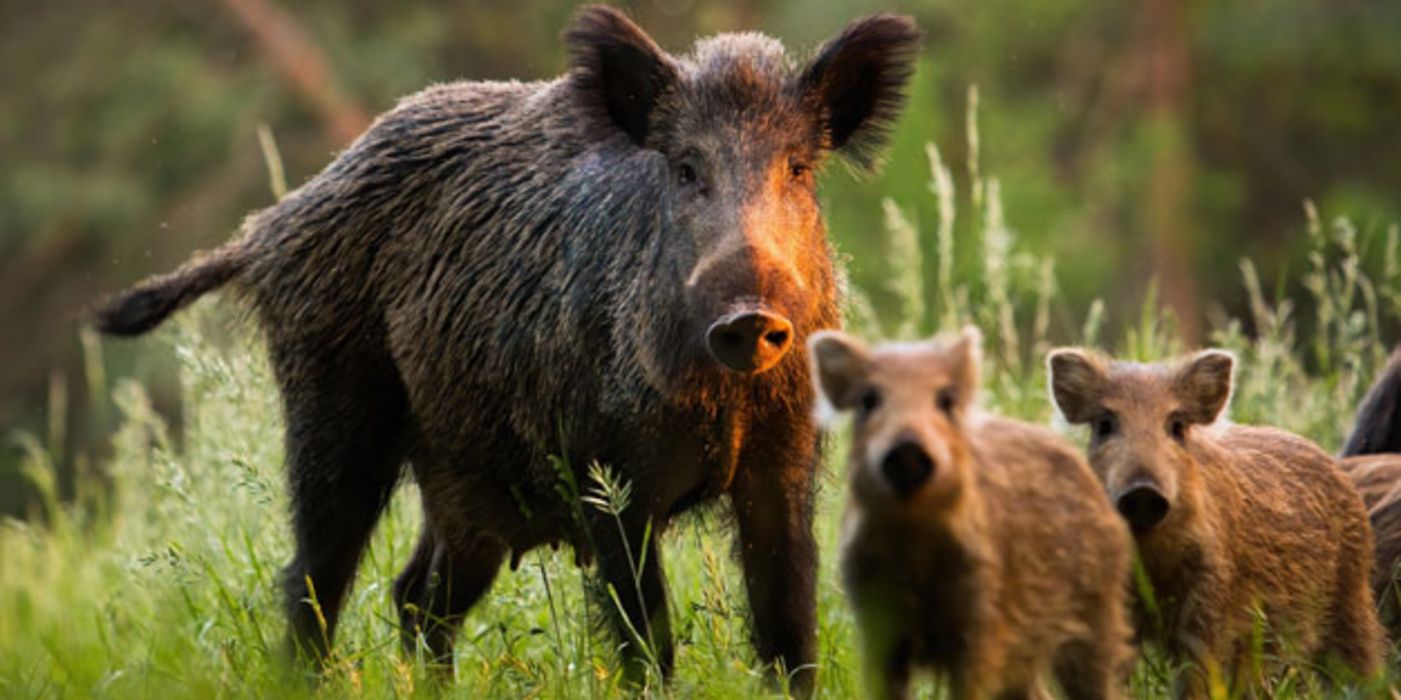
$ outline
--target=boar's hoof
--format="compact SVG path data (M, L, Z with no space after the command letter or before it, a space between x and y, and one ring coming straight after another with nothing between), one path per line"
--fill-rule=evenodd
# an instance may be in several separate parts
M1146 480L1136 480L1121 492L1115 500L1116 508L1127 521L1135 535L1143 535L1164 519L1169 511L1169 503L1156 485Z
M898 445L889 451L882 461L881 470L885 478L898 496L905 498L917 491L930 477L934 470L934 462L925 450L918 445L910 442L906 442Z
M789 320L781 316L763 311L747 311L728 316L716 322L708 329L706 339L707 348L717 361L726 367L737 372L756 374L772 367L783 357L792 345L794 332Z

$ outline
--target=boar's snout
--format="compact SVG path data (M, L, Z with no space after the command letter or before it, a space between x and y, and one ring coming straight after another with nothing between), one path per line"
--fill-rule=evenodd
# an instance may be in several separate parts
M792 323L782 316L762 310L751 310L731 314L712 324L706 333L706 345L713 357L727 368L741 373L758 374L776 365L792 346L794 333Z
M1145 534L1165 518L1171 505L1156 483L1148 477L1138 477L1125 486L1114 499L1116 508L1126 520L1136 536Z
M934 471L934 462L927 452L920 446L912 442L902 442L890 450L883 459L881 465L881 472L891 487L900 498L907 498L928 481Z

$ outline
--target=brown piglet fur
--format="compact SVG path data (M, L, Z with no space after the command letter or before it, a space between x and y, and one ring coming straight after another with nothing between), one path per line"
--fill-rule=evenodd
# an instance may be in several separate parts
M840 332L819 332L809 343L815 379L826 406L855 415L849 462L850 495L843 527L842 574L860 631L872 697L906 697L912 672L928 669L948 676L953 698L1044 696L1052 676L1072 699L1118 697L1132 654L1127 602L1131 539L1081 456L1047 429L982 413L975 408L980 362L980 335L971 327L951 338L872 348Z
M1333 459L1310 441L1275 428L1217 424L1231 394L1234 359L1229 353L1209 349L1172 364L1120 363L1088 350L1062 349L1048 356L1052 396L1069 423L1090 425L1089 462L1134 533L1151 594L1140 596L1140 633L1160 643L1174 659L1188 662L1178 676L1178 695L1204 697L1214 674L1222 672L1240 688L1259 686L1266 658L1344 663L1355 679L1372 678L1381 670L1384 638L1373 607L1368 578L1372 563L1372 540L1363 503ZM1264 655L1255 646L1262 621L1266 630Z

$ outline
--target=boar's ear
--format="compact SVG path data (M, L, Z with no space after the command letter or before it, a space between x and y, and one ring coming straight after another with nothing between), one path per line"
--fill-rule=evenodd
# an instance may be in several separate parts
M1234 357L1231 353L1220 350L1204 350L1185 362L1178 371L1174 383L1175 393L1182 402L1184 417L1192 423L1207 424L1214 422L1229 402L1233 386Z
M1102 362L1091 354L1078 349L1065 348L1052 351L1047 358L1048 378L1052 398L1067 421L1073 424L1081 424L1094 420L1099 413L1106 379L1105 371Z
M674 86L677 79L676 68L669 56L641 29L618 10L602 5L591 5L580 9L565 37L570 57L571 77L578 99L604 123L624 131L636 145L644 145L652 112L663 95Z
M824 44L799 75L799 89L821 116L828 147L843 153L850 161L862 168L870 168L874 163L876 152L884 143L905 102L904 89L912 73L922 34L910 17L882 14L854 20L836 37Z
M861 341L838 331L819 331L809 338L808 347L813 377L819 396L829 406L837 411L845 411L854 407L859 398L857 394L868 371L870 355L869 351Z
M983 338L980 330L975 326L970 325L964 327L949 348L949 353L953 374L958 384L957 403L961 406L967 406L977 394L981 379L982 349Z

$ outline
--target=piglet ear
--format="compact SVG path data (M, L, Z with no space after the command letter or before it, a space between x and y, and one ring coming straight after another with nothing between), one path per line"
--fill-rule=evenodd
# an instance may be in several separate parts
M913 72L922 34L910 17L882 14L854 20L839 35L822 46L800 75L799 88L812 102L822 117L829 147L842 153L859 167L870 168L904 106L905 100L904 88Z
M571 80L584 107L598 116L602 123L625 132L635 145L644 145L647 136L650 118L660 99L676 85L677 70L669 56L640 28L618 10L602 5L591 5L580 9L564 38L570 55Z
M1205 350L1190 358L1178 369L1174 383L1174 391L1182 403L1185 418L1192 423L1207 424L1214 422L1229 402L1233 387L1234 357L1231 353L1220 350Z
M1047 358L1048 376L1051 396L1066 420L1073 424L1087 423L1096 418L1101 411L1103 393L1106 380L1105 369L1101 360L1092 354L1078 349L1064 348L1051 352Z
M968 325L962 329L950 348L953 369L958 385L958 403L965 405L971 402L978 391L981 380L981 374L983 335L976 326Z
M858 392L868 372L870 355L866 346L859 340L838 331L820 331L809 337L808 346L813 378L819 395L827 405L838 411L844 412L854 407L859 398Z

